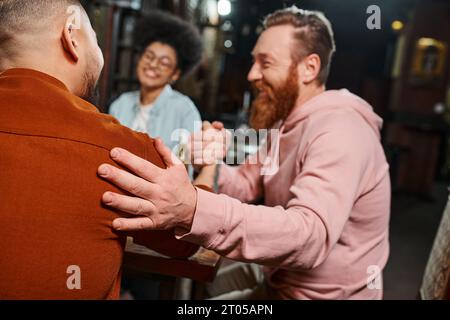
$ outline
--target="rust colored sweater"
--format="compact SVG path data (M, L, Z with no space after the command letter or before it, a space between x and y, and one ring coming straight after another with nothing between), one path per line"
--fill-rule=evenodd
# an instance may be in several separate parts
M106 190L121 192L97 176L97 169L101 163L115 164L109 158L109 151L115 147L123 147L161 167L163 163L156 151L152 140L147 135L136 133L121 125L113 117L102 114L92 105L70 93L61 81L40 72L26 69L10 69L0 75L0 299L115 299L119 297L121 266L126 235L112 231L112 221L120 215L101 205L101 196ZM184 258L194 253L198 247L175 239L173 232L143 232L138 237L153 249L167 255ZM81 289L69 290L67 283L74 274L71 266L79 268Z

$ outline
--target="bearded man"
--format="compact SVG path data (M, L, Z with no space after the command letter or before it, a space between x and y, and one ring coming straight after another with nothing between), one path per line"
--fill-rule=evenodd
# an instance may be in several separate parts
M329 91L325 88L332 56L335 48L331 26L323 14L292 7L277 11L267 17L265 27L253 51L254 63L248 77L258 91L250 121L255 129L274 128L279 130L279 139L268 139L267 147L279 158L279 168L270 175L263 175L264 160L252 155L243 165L235 167L224 165L217 166L217 182L219 194L213 194L176 181L185 180L182 163L172 159L167 148L162 154L168 166L168 170L161 170L122 149L115 150L114 160L136 172L141 178L106 165L99 168L104 177L129 191L139 190L138 198L106 193L103 198L104 203L125 212L140 215L133 218L120 218L114 222L114 228L121 230L146 228L151 229L175 227L179 238L207 247L230 259L252 264L233 265L220 273L209 293L217 298L342 299L382 299L382 271L387 261L389 252L388 231L390 208L390 182L387 162L379 139L382 121L365 101L345 90ZM209 159L198 159L212 135L204 135L192 152L195 164ZM215 167L205 167L199 178L212 186ZM219 122L210 131L220 138L224 132ZM249 204L260 198L264 199L263 206Z

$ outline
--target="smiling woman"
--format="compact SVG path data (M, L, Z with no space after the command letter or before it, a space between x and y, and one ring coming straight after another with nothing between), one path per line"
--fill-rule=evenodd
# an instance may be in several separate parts
M166 145L176 153L180 137L175 134L182 131L191 132L200 130L201 124L200 114L192 101L187 97L172 89L171 85L195 68L201 60L203 49L202 41L198 31L194 26L170 14L160 11L155 11L141 18L135 36L141 54L136 70L141 90L122 94L110 107L110 114L114 116L124 125L138 131L146 133L153 137L160 137Z
M140 90L123 94L110 106L110 114L114 116L124 125L134 130L146 133L153 137L160 137L164 144L177 154L185 150L180 145L181 133L192 133L201 129L201 117L196 107L190 98L172 89L171 85L195 68L201 60L203 51L203 44L199 33L194 26L168 13L160 11L154 11L142 17L135 32L135 42L138 46L140 57L135 71L140 84ZM132 291L136 299L141 299L154 296L153 292L157 291L158 285L148 280L140 278L124 277L123 289Z

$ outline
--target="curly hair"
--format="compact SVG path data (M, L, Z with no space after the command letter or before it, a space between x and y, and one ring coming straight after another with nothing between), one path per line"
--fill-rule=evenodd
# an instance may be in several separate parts
M177 66L180 70L183 77L195 69L201 61L203 52L203 41L197 28L193 25L169 13L159 10L155 10L150 13L141 16L136 28L135 38L135 42L138 47L140 53L142 54L148 46L155 42L159 42L171 46L176 52L178 64Z

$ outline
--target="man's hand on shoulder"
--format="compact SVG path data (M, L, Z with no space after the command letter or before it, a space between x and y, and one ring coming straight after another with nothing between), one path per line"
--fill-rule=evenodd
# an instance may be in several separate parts
M161 140L157 139L155 146L168 168L162 169L145 160L138 157L123 149L116 148L111 151L111 157L116 163L129 169L132 173L128 172L107 164L102 164L98 170L99 176L107 180L135 196L128 196L110 192L104 194L102 200L104 204L125 213L135 215L135 218L117 218L113 223L114 228L121 231L152 230L166 230L178 228L190 230L193 222L197 201L197 190L192 184L183 163L171 153Z

